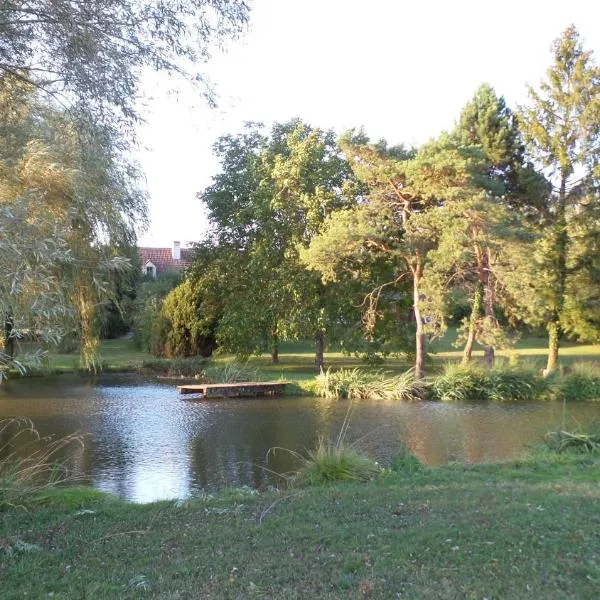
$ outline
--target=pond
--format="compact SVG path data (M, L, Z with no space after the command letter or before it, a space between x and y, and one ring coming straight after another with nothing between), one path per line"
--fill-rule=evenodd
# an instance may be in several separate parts
M63 376L11 381L0 389L0 419L17 415L30 417L42 435L63 436L77 431L84 436L85 447L72 449L75 467L83 481L99 489L136 502L185 497L229 486L265 486L275 482L271 472L284 473L291 471L296 464L292 455L283 449L301 451L314 446L319 437L336 438L350 409L350 426L346 438L374 457L383 465L389 465L402 442L426 464L437 465L452 461L471 462L516 457L528 444L538 442L543 434L562 423L562 404L546 403L522 405L453 405L431 402L410 404L374 402L355 403L300 397L192 401L181 399L173 382L150 382L127 376L102 377L94 381ZM569 416L581 424L600 418L600 403L569 404Z

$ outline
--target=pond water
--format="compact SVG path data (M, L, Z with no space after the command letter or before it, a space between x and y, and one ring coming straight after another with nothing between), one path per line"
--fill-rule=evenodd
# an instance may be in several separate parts
M159 499L180 498L228 486L265 486L275 482L269 470L279 473L291 472L295 464L293 456L284 450L269 451L272 447L299 451L313 447L319 437L336 438L351 407L350 427L346 438L374 457L383 465L389 465L401 441L426 464L437 465L452 461L473 462L517 456L527 444L538 442L545 432L558 426L562 419L562 405L554 403L519 405L452 405L432 402L411 404L372 402L351 403L303 397L193 401L181 399L173 382L150 382L130 377L104 377L94 381L65 377L13 380L0 389L0 419L19 415L30 417L42 435L62 436L75 432L81 433L86 441L83 449L73 446L71 459L84 482L132 501L147 502ZM569 416L582 424L600 418L600 403L569 404Z

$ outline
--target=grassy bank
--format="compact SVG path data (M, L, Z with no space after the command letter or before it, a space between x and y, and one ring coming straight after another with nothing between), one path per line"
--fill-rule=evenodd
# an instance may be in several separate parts
M214 598L478 598L596 598L600 583L600 522L597 507L600 500L600 462L591 455L538 455L516 462L468 467L423 468L410 472L388 473L378 480L362 484L344 484L295 490L290 492L231 490L197 500L131 505L89 490L55 491L34 508L16 508L0 513L0 582L3 598Z

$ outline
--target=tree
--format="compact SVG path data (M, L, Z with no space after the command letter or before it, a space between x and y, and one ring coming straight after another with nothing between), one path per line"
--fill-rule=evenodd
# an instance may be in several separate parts
M68 288L60 276L61 266L69 264L72 260L65 238L65 233L49 214L32 221L31 214L38 200L34 194L10 206L0 202L0 302L0 313L3 317L4 328L0 333L0 383L5 376L8 369L14 367L22 371L24 364L15 357L15 341L23 339L45 343L56 343L64 333L72 315Z
M439 222L439 208L446 202L457 201L472 194L473 157L463 152L446 136L424 146L417 152L400 147L388 147L384 141L372 145L363 133L351 131L340 139L340 145L351 165L357 178L366 188L360 202L348 209L332 213L327 219L321 233L313 240L302 258L309 267L319 270L326 279L337 277L336 269L341 267L352 273L355 264L360 264L365 254L377 258L389 267L387 280L370 289L365 298L365 323L369 332L379 318L379 304L382 297L396 298L399 306L405 305L407 289L403 286L407 280L411 282L412 309L414 329L415 377L423 378L427 336L441 327L441 309L434 293L424 294L424 284L427 280L429 254L436 248L441 228ZM405 321L402 310L397 310L397 319Z
M267 136L257 124L251 124L242 135L222 137L214 148L222 159L222 172L214 177L214 183L200 195L207 207L212 228L211 234L199 255L197 272L209 289L220 290L220 316L217 338L224 349L244 354L270 347L273 363L278 361L278 339L309 335L314 336L316 347L316 367L320 369L323 363L324 335L328 325L328 292L314 274L307 272L298 260L299 248L307 244L318 231L326 215L347 203L344 189L351 171L339 154L334 134L310 127L297 119L283 124L275 124ZM221 261L227 265L226 270L212 268Z
M202 309L202 295L201 290L195 289L195 284L191 279L186 279L166 296L162 305L161 315L165 322L165 336L163 353L167 357L187 357L199 355L206 357L211 355L215 347L215 321Z
M248 21L248 5L242 0L178 0L166 3L161 0L97 0L93 2L62 0L22 0L17 2L3 2L0 8L0 71L34 85L50 98L78 114L83 108L87 123L112 123L114 130L132 125L137 119L135 103L139 95L139 78L146 68L185 76L203 85L206 92L211 93L199 68L209 57L209 46L222 44L225 40L238 34Z
M576 224L588 220L596 226L595 214L591 212L598 200L597 178L600 159L600 69L594 62L592 52L584 50L577 30L572 25L554 43L552 49L554 60L538 90L529 87L531 105L522 109L521 114L524 134L531 154L546 171L553 187L541 214L540 227L543 235L538 245L538 264L534 267L538 274L530 277L531 287L543 302L534 304L538 310L531 320L543 322L548 332L549 348L546 373L554 371L557 367L560 339L566 331L578 332L584 324L572 322L577 312L577 321L585 316L585 311L573 311L570 295L580 296L578 286L584 265L594 261L593 254L584 259L580 256L582 248L579 244Z
M7 76L0 78L0 203L12 211L21 211L23 205L27 206L29 222L41 228L42 239L47 239L50 233L44 236L49 218L59 230L72 260L56 264L54 276L70 290L69 305L73 308L81 341L82 361L87 368L95 369L97 365L98 313L101 303L114 297L115 276L131 265L116 249L130 247L135 239L136 227L145 222L145 194L138 188L138 175L134 165L126 161L115 148L110 130L103 127L79 129L71 116L42 101L36 89L18 78ZM15 317L16 304L10 313L11 320Z
M464 108L452 135L461 145L480 153L479 172L475 174L475 195L466 202L453 208L454 217L460 221L459 228L451 228L446 232L442 262L447 263L451 255L455 257L452 265L454 280L470 288L472 299L471 315L464 323L465 344L462 362L470 362L473 345L476 340L483 343L486 363L491 366L494 362L495 346L504 338L495 313L497 280L494 266L501 258L503 247L518 235L520 220L524 216L523 205L530 200L524 192L526 176L532 177L530 166L525 164L523 144L516 117L490 86L485 84L478 89L473 98ZM451 229L451 240L447 235Z

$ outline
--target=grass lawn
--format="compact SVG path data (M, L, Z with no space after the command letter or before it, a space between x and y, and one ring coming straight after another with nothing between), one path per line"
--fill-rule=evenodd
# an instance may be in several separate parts
M596 600L600 586L600 461L586 456L539 456L518 462L470 467L423 468L411 474L391 473L367 484L343 484L284 492L271 491L260 494L246 490L227 490L217 496L177 503L128 504L89 490L53 492L43 505L34 508L12 508L0 513L0 587L3 600L29 598L99 598L214 599L261 598L284 599L326 598L345 599L387 598L498 599L527 598Z
M276 379L283 378L292 381L305 381L314 378L314 349L312 343L305 341L282 343L280 347L280 364L272 365L268 354L250 358L250 363L260 368L271 378ZM149 353L138 350L130 339L102 340L100 348L100 358L104 369L112 371L134 371L140 369L144 361L148 361L154 359ZM358 357L346 355L334 348L325 353L326 366L333 368L353 368L382 369L395 373L405 372L413 364L404 357L391 357L383 365L376 367L369 367ZM452 346L457 334L455 328L449 328L446 335L432 344L427 369L428 374L439 372L444 363L460 360L462 351ZM518 355L524 363L532 363L541 369L545 364L547 339L530 336L522 338L511 352ZM600 344L581 344L566 342L560 348L560 363L565 366L577 362L600 361ZM50 354L46 371L54 373L71 372L78 369L79 359L78 354ZM215 357L216 364L231 361L232 357ZM483 357L483 350L475 348L474 355L475 359ZM510 353L501 350L497 355L506 358Z

